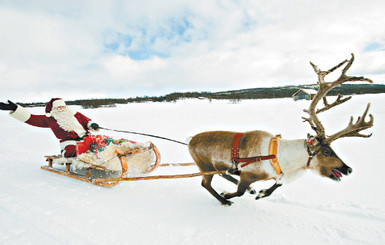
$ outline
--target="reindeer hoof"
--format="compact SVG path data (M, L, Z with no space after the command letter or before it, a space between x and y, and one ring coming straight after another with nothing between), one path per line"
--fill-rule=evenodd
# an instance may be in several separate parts
M251 189L250 191L249 189L249 193L253 195L257 193L255 189Z
M266 190L261 190L258 195L255 199L256 200L263 198L266 196Z
M226 200L224 201L223 201L220 203L224 206L230 206L234 203L233 202Z

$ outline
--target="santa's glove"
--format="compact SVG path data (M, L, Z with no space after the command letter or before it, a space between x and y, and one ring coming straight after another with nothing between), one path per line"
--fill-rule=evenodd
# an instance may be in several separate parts
M17 109L17 105L12 102L13 101L8 100L8 103L4 103L0 102L0 110L4 110L15 111Z
M90 126L90 128L96 131L98 131L100 128L98 124L96 123L92 123Z

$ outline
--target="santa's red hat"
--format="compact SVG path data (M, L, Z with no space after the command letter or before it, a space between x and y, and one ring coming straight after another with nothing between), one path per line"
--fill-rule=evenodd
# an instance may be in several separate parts
M51 113L52 109L53 109L60 106L66 106L65 101L60 98L53 98L47 103L46 108L45 110L46 114L47 117L51 117Z

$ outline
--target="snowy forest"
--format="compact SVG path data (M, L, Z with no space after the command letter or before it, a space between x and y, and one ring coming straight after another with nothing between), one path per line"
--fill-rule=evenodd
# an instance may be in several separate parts
M176 92L161 96L145 96L125 99L121 98L89 99L85 99L69 101L65 101L69 105L79 105L86 109L104 107L113 107L117 104L137 103L154 102L175 102L182 99L202 98L210 100L216 99L217 100L230 100L235 103L241 100L253 99L280 98L287 98L291 96L300 89L317 88L316 84L311 85L288 86L268 88L257 88L247 89L216 92ZM335 95L372 94L385 93L385 85L381 84L342 84L342 85L329 92L329 95ZM46 102L36 102L32 103L19 103L23 106L30 107L44 106Z

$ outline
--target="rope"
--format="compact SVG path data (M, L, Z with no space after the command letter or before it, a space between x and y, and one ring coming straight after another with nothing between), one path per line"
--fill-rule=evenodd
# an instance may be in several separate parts
M181 167L188 166L196 166L196 164L194 163L162 163L164 164L160 164L159 167L167 167L172 166L170 167L183 166Z
M130 181L148 180L159 179L170 179L185 178L201 176L206 175L222 174L226 173L226 169L222 171L217 171L205 172L188 174L172 175L162 175L154 176L134 177L112 178L110 178L92 179L92 183L99 185L103 184L103 182Z
M187 144L186 143L171 139L164 137L148 134L136 132L129 131L123 130L119 130L111 129L103 127L98 127L101 129L105 130L118 132L125 133L135 134L140 135L152 137L156 138L170 141L184 145L189 145Z

